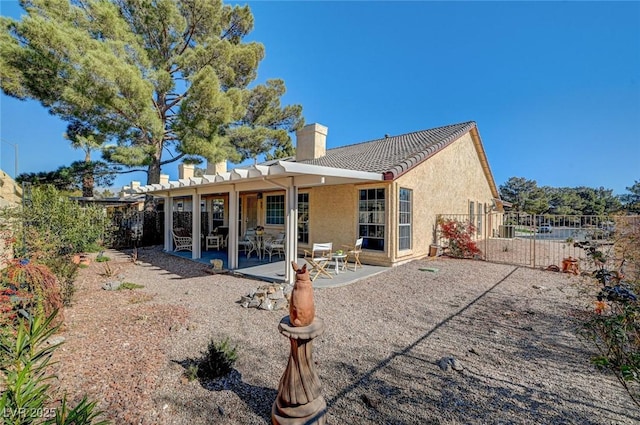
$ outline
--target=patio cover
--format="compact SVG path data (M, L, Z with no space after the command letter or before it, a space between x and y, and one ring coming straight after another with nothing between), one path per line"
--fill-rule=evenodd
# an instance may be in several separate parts
M201 196L216 193L229 193L229 216L235 219L229 219L229 269L235 269L238 265L238 223L239 193L249 191L262 191L277 189L284 189L286 193L285 200L285 229L286 233L285 272L285 281L293 284L295 277L289 264L297 257L297 208L298 188L305 187L361 183L384 180L384 174L306 164L282 160L278 160L246 167L237 168L225 173L172 181L164 184L153 184L130 189L131 193L148 194L165 198L165 211L173 211L173 198L178 197L191 196L194 209L199 206ZM192 227L192 237L193 241L192 258L200 258L201 252L200 240L194 236L200 234L200 214L193 214ZM165 214L165 248L166 252L172 249L171 230L173 226L173 214Z

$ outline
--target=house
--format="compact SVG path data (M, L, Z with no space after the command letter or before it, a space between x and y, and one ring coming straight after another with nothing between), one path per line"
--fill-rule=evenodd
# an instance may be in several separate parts
M22 201L22 189L20 185L13 180L8 174L1 170L0 171L0 207L20 205Z
M364 237L361 262L375 265L392 266L428 255L430 246L436 239L436 215L441 214L472 214L502 207L500 199L475 122L464 122L326 150L327 127L317 124L309 124L297 132L296 157L273 161L226 171L226 162L209 166L203 177L193 177L193 167L182 164L180 180L136 188L133 192L150 194L164 198L164 209L174 213L165 215L165 250L172 250L171 231L175 212L193 211L194 205L207 214L210 223L201 223L202 214L192 214L191 234L196 235L213 226L229 229L229 268L237 268L238 240L250 227L264 226L267 233L287 232L286 266L304 249L310 248L312 243L333 242L335 248ZM193 240L192 258L201 258L201 245L196 236ZM286 281L293 282L291 268L285 266Z

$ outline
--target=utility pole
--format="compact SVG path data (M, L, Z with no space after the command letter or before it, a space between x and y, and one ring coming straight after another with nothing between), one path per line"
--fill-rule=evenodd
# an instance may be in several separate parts
M10 145L14 147L14 174L13 179L17 178L18 174L18 144L16 144L12 143L0 138L0 142Z

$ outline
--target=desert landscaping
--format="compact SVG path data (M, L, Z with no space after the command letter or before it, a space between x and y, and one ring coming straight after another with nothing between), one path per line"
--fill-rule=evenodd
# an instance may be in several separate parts
M576 335L581 312L593 308L594 283L579 276L486 262L439 257L414 261L344 287L315 290L316 315L325 321L327 331L314 341L313 354L327 404L327 423L336 424L632 424L640 422L640 414L614 376L595 369L589 361L594 351ZM207 266L163 253L159 247L138 249L136 265L131 260L131 251L107 251L112 276L104 276L105 263L95 262L80 270L74 306L65 309L66 327L59 335L65 342L55 354L58 393L66 392L75 400L86 394L96 400L105 417L117 424L270 424L271 409L288 356L289 342L278 331L278 323L288 312L242 308L240 298L263 283L227 274L206 274ZM184 366L203 351L211 339L220 340L228 337L237 348L238 358L230 375L208 382L186 379ZM101 288L114 278L144 286L133 290L108 291Z

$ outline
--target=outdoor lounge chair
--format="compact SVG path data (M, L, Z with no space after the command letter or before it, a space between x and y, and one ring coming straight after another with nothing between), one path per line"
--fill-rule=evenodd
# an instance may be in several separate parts
M342 245L343 248L345 248L345 253L348 255L345 261L348 269L348 264L350 259L353 259L354 271L356 271L358 264L361 268L363 267L360 261L359 256L362 250L363 238L356 239L355 245Z
M185 229L178 228L172 229L172 233L174 244L174 251L179 251L183 250L192 251L192 239L190 235L186 235Z
M313 243L311 251L304 250L304 260L308 263L311 268L309 272L311 277L312 271L316 274L310 279L313 281L321 274L325 275L332 279L333 277L325 268L331 259L332 249L332 242L327 243Z

